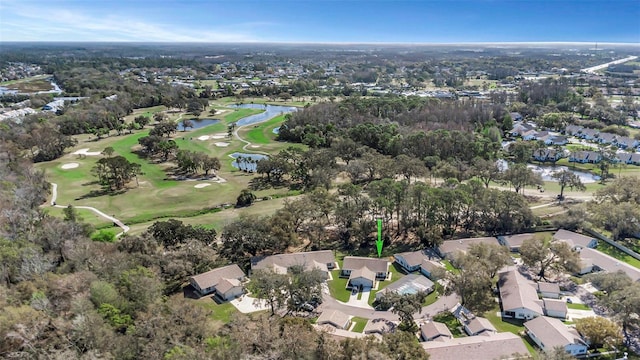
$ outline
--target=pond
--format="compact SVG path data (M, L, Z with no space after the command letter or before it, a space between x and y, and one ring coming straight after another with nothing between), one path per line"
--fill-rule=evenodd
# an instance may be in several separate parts
M261 109L265 111L259 114L251 115L241 119L236 122L237 127L246 125L253 124L265 121L282 114L292 113L293 112L298 111L298 107L286 106L275 105L255 104L239 104L235 105L231 105L228 107L237 108L242 108Z
M531 169L536 173L540 174L543 180L551 182L557 182L558 180L552 178L552 174L559 171L568 170L574 174L578 176L583 184L594 183L600 180L600 176L595 175L588 172L570 169L569 167L565 166L552 166L538 165L528 164L527 167ZM508 169L508 165L507 161L503 160L498 160L497 164L501 171Z
M193 127L188 128L192 130L197 129L210 125L220 122L220 120L216 119L212 119L206 118L204 119L188 119L192 122L193 126ZM177 128L180 131L184 131L183 121L180 121Z
M279 126L275 128L271 131L275 134L279 134L280 127Z
M264 159L269 157L261 154L243 153L239 153L237 152L230 155L229 156L236 160L232 161L232 166L238 169L245 171L251 172L255 172L257 168L257 161Z

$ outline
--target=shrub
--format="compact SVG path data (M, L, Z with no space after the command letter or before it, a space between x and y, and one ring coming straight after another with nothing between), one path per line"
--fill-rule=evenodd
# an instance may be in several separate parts
M107 242L114 242L116 238L116 234L112 231L107 229L103 229L99 230L91 236L92 241Z

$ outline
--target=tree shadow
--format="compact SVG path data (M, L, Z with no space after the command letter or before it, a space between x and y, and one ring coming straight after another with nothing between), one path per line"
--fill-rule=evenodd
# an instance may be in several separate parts
M107 195L112 196L124 194L127 190L126 188L118 190L104 189L105 188L98 190L93 190L83 195L76 198L75 200L80 200L97 197L103 196Z

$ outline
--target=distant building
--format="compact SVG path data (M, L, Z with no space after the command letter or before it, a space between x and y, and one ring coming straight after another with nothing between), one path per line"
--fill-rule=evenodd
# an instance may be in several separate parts
M448 240L443 242L438 248L438 252L443 258L449 256L453 255L454 253L459 251L464 253L468 250L471 245L483 243L484 244L499 244L498 240L494 237L483 237L479 238L470 238L454 240Z

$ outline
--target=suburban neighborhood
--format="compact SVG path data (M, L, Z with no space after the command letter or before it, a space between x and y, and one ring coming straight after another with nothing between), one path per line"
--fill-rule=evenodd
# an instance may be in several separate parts
M375 304L388 293L403 295L422 292L428 295L440 291L429 304L423 305L421 310L412 315L418 330L415 334L432 360L465 358L469 351L474 351L474 359L520 358L528 356L532 347L544 352L550 352L559 347L570 355L579 356L587 353L589 343L574 327L576 319L600 315L580 301L589 301L597 289L587 284L579 291L567 288L567 280L572 276L581 276L595 272L622 272L634 281L640 281L640 270L598 251L598 238L562 229L553 232L552 241L565 243L580 256L580 271L558 277L552 282L533 279L530 272L521 264L518 253L524 241L537 235L532 233L444 241L438 248L399 253L385 258L349 256L341 256L330 250L273 255L251 260L251 272L268 269L276 273L286 274L294 266L309 270L317 268L324 276L322 301L303 308L314 319L316 329L340 338L359 338L365 336L380 336L397 328L400 319L393 312L376 309ZM491 319L476 315L461 305L456 294L445 295L444 290L449 285L441 273L457 270L450 265L458 254L467 252L474 244L497 245L507 248L513 255L514 264L506 266L498 272L496 285L499 310ZM262 311L268 307L263 300L254 296L239 284L253 281L236 265L229 265L190 278L189 283L202 295L218 302L229 301L242 312ZM328 285L336 281L331 272L345 279L348 301L338 301ZM521 327L517 332L504 331L502 324L517 321ZM454 325L436 321L447 314L456 321ZM580 304L580 310L576 309L572 304ZM399 271L390 271L395 265Z

